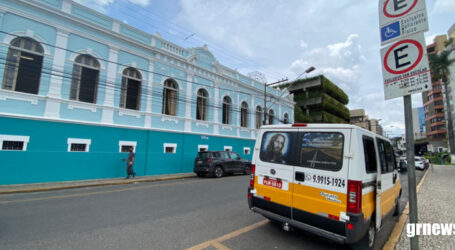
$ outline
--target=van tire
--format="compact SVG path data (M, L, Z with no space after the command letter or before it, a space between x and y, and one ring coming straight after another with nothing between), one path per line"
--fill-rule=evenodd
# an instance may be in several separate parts
M350 248L356 250L367 249L371 250L374 249L376 240L376 228L374 223L372 222L371 222L368 229L367 233L365 235L360 241L350 245Z
M216 166L218 167L215 167L214 173L214 177L219 178L223 176L224 175L224 171L222 167L220 166Z
M395 206L395 209L393 215L394 216L398 216L400 213L400 204L398 198Z

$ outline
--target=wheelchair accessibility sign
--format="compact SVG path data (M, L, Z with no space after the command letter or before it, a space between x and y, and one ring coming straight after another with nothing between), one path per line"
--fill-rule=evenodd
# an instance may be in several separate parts
M400 25L399 21L397 21L381 28L381 41L385 42L386 41L392 39L401 35Z

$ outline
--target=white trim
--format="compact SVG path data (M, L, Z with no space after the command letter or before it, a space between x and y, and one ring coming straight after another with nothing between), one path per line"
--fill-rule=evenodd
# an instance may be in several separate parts
M161 117L161 121L164 122L166 121L175 122L175 124L178 124L179 120L179 119L183 119L185 118L174 118L164 117L165 116ZM173 115L172 117L174 117Z
M84 102L79 103L73 102L75 103L68 103L67 109L68 108L69 110L73 110L74 108L79 109L88 110L94 113L97 111L97 107L93 107L92 105L83 103Z
M119 152L121 152L122 145L123 146L129 146L133 147L133 152L136 152L137 141L119 141Z
M91 139L86 139L72 138L68 138L67 140L68 148L67 152L82 152L80 151L71 151L71 144L86 144L86 147L84 152L89 152L91 141Z
M243 150L244 155L250 155L251 153L251 148L249 147L244 147ZM247 150L248 153L246 153Z
M177 149L177 144L175 143L163 143L163 153L166 154L166 148L167 148L171 147L173 150L172 154L175 154Z
M21 141L24 143L23 146L22 150L10 150L13 151L26 151L27 149L27 145L29 141L30 137L29 136L25 136L11 135L0 134L0 151L4 150L3 149L3 141Z
M224 151L230 150L228 151L231 152L232 152L232 146L224 146Z
M118 111L119 116L130 116L138 118L141 118L141 113L140 111L136 111L132 110L131 111L123 110L119 110L119 113Z
M41 48L42 47L44 51L42 55L45 56L51 56L51 51L49 47L48 42L43 39L35 34L34 33L34 32L30 30L26 30L24 33L24 31L14 32L9 32L12 34L8 34L4 37L3 42L7 47L8 45L8 50L11 45L12 40L19 37L27 37L32 39L39 43L40 43Z
M5 101L8 99L23 101L28 102L33 105L37 105L40 98L42 99L43 97L38 95L26 93L10 90L0 89L0 101Z
M205 151L208 151L209 147L209 145L198 145L198 152L201 152L201 149L205 149Z

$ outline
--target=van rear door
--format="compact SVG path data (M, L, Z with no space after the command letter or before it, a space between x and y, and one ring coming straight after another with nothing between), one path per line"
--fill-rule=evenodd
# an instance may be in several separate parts
M348 174L350 149L350 141L351 131L349 128L343 129L315 129L305 128L299 130L298 145L297 144L299 160L294 169L294 189L292 205L293 206L292 215L294 220L318 227L339 234L344 234L345 226L343 222L346 218L346 213Z
M254 186L256 192L253 197L253 202L254 206L290 219L291 215L292 198L293 186L292 187L294 168L295 156L295 139L297 135L297 130L291 131L270 130L263 133L259 145L259 151L255 150L255 175L256 180Z

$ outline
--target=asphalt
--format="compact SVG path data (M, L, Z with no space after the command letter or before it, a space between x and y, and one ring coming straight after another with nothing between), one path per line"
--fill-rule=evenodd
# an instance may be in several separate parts
M417 187L418 215L418 223L455 223L455 213L452 212L451 208L455 207L455 199L453 191L455 187L455 165L434 165L427 170ZM100 179L45 183L41 183L10 185L0 185L0 194L8 194L30 192L35 192L86 187L131 184L141 182L151 182L196 177L195 173L184 173L182 174L176 174L149 176L144 176L128 179L122 178ZM409 205L407 205L400 217L383 249L410 249L410 239L407 235L406 226L409 222ZM429 248L448 249L455 249L455 237L431 235L433 236L419 236L419 245L421 249Z

